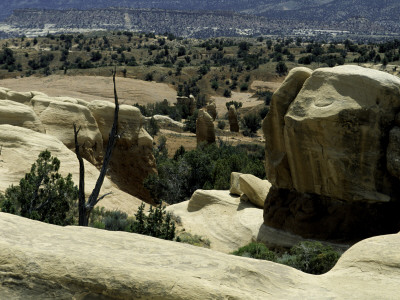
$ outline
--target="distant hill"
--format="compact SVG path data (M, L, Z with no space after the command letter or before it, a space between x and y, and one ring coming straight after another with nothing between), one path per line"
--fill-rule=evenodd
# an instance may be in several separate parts
M353 34L378 35L395 34L400 33L400 0L394 0L246 0L151 0L147 1L141 0L37 0L28 1L24 0L9 0L0 2L0 19L8 25L30 28L42 28L47 24L52 24L58 28L81 28L120 29L162 32L168 31L180 36L204 37L224 35L284 34L306 29L347 31ZM135 21L132 23L126 22L127 18ZM107 10L110 6L115 9Z

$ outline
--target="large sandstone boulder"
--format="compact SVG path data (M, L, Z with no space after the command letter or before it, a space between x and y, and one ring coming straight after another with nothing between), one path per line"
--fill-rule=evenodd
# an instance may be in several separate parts
M212 120L215 120L217 116L217 112L216 105L215 101L210 102L212 103L207 104L206 109L207 113L214 119Z
M32 109L32 108L23 104L9 100L2 100L0 103L0 124L8 124L22 127L30 129L39 132L45 133L45 128L40 120Z
M266 170L268 180L274 185L284 188L292 188L292 181L287 159L287 152L284 139L285 115L290 105L296 97L303 85L306 79L310 77L312 70L302 67L292 69L278 90L274 93L272 97L268 114L263 123L263 130L266 142Z
M53 135L61 141L70 149L75 149L75 145L73 125L74 123L80 130L78 137L78 142L82 147L82 153L83 157L94 163L103 155L103 140L96 121L88 108L68 100L64 102L58 101L53 101L47 104L49 105L40 113L39 117L46 129L47 134Z
M240 196L243 193L240 189L240 184L239 179L242 174L243 173L235 172L231 172L230 179L230 190L229 190L231 194Z
M400 282L400 259L399 255L400 235L380 236L360 242L345 252L333 269L324 275L310 275L286 266L266 261L228 255L189 245L123 232L114 232L91 228L55 226L0 212L0 262L0 270L1 278L0 293L3 299L144 299L158 300L235 299L397 299Z
M230 105L228 112L228 118L230 127L230 131L233 132L239 132L239 124L237 112L234 106L235 105Z
M152 152L152 138L143 128L144 119L139 109L133 106L124 105L120 105L118 124L120 136L116 144L110 164L109 173L114 182L123 190L144 200L150 200L150 194L143 186L144 179L150 174L156 172L156 166L155 159ZM102 136L105 148L107 144L113 121L115 104L109 102L96 100L89 103L88 107L96 120Z
M168 116L160 115L155 115L151 117L145 117L145 121L148 125L152 117L155 120L160 129L165 129L177 132L183 132L184 130L184 125L182 122L178 122L174 120Z
M271 184L267 180L263 180L253 175L249 174L242 174L239 178L239 184L241 192L246 195L250 202L257 206L262 208L264 207L264 203L267 197Z
M397 191L398 179L391 174L386 166L389 134L394 125L396 114L400 108L400 79L386 73L356 66L341 66L339 67L318 69L311 73L309 69L297 68L292 70L283 84L272 97L270 110L263 124L263 128L266 139L266 169L267 177L274 187L274 192L269 194L265 208L265 222L270 225L290 230L307 236L313 232L304 232L300 229L312 221L318 234L327 237L343 238L350 234L359 234L368 236L372 234L394 232L400 229L398 218L393 218L393 209L400 207L399 195ZM347 228L343 228L342 224L348 224Z
M12 184L16 185L30 169L32 164L37 160L39 153L45 150L49 150L53 156L57 157L61 161L60 173L64 176L71 172L75 184L78 185L79 181L79 164L75 153L70 150L59 140L51 135L39 133L31 130L20 127L8 125L0 125L0 145L2 145L2 149L0 157L0 192L3 192ZM102 206L109 210L121 210L131 215L135 213L141 202L139 199L134 197L115 188L110 180L105 178L101 190L101 194L112 192L97 205ZM86 197L88 197L95 185L99 172L94 166L84 159L85 165L85 187Z
M197 145L201 144L199 143L204 143L211 144L215 142L215 130L213 120L211 116L205 111L201 108L198 113L198 116L196 122L196 131Z

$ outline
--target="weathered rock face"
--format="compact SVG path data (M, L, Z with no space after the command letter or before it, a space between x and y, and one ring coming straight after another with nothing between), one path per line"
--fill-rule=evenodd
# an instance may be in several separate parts
M267 178L279 192L274 197L270 196L266 204L265 223L276 226L275 220L286 218L304 222L321 209L327 210L330 216L333 212L332 206L346 206L340 214L348 214L345 218L352 218L353 214L347 212L362 212L356 219L363 220L374 219L375 209L364 210L365 202L375 203L398 202L398 179L391 175L386 165L387 157L393 161L400 157L389 148L390 154L386 155L390 129L394 126L396 114L400 108L400 79L386 73L354 66L342 66L338 67L318 69L311 73L309 69L297 68L292 70L285 81L272 98L270 110L263 124L263 128L266 139L266 166ZM276 206L275 200L285 194L285 190L292 190L290 207L297 206L300 210L306 210L302 217L293 215L288 208L289 203L281 203L281 209L275 210L276 217L272 216L271 206ZM383 219L382 227L390 228L389 233L400 229L397 221ZM302 227L294 224L284 227L302 234L311 234L298 229ZM335 228L326 231L325 236L336 235ZM312 195L313 200L304 202L304 195ZM297 197L300 201L292 200ZM387 207L395 205L391 203ZM353 204L358 201L362 203Z
M0 88L0 99L4 100L6 99L23 104L29 104L30 100L32 99L33 95L31 92L16 92L6 88Z
M285 146L284 135L284 130L285 124L284 117L290 105L296 97L303 85L306 79L311 75L312 71L307 68L295 68L291 70L279 89L274 93L271 100L270 107L267 117L263 120L263 130L266 141L266 167L267 177L272 184L284 188L292 188L292 181L287 158L288 154Z
M114 115L114 104L104 101L94 101L89 103L83 100L67 97L51 97L39 92L18 93L0 87L0 98L7 99L14 99L18 101L0 100L0 124L9 124L19 126L46 133L59 139L71 150L75 149L73 126L74 122L80 129L78 141L81 146L81 153L84 158L97 165L102 162L103 150L107 145ZM156 171L155 161L152 151L152 139L143 128L143 117L137 108L125 105L121 105L119 113L119 129L122 134L114 150L109 172L115 182L124 190L145 200L150 200L150 195L144 188L142 182L147 175Z
M22 127L34 130L35 131L45 133L45 128L42 123L33 110L29 107L23 104L9 100L0 100L0 124L8 124Z
M197 142L198 146L199 144L204 142L210 144L215 142L215 130L212 118L209 114L202 109L200 111L199 109L198 117L196 121L196 134Z
M123 190L142 199L150 200L149 192L143 187L143 180L150 174L156 172L156 168L155 159L152 153L152 138L143 128L144 119L138 108L126 105L120 105L118 124L121 135L116 144L110 164L110 174L114 182ZM106 101L93 101L88 104L88 107L94 116L101 132L105 148L108 141L110 131L112 126L114 113L114 104Z
M123 232L113 232L91 228L55 226L0 212L0 262L1 285L0 293L4 299L148 299L156 300L237 299L392 299L398 298L398 287L400 283L400 259L399 255L400 235L380 236L360 242L345 252L333 269L324 275L310 275L286 266L266 261L228 255L189 245Z
M3 192L12 184L16 185L30 169L32 164L37 160L39 153L45 150L49 150L53 156L57 157L61 161L60 173L64 176L71 172L75 184L78 185L79 181L79 164L77 159L75 153L70 150L59 140L55 137L50 135L36 132L25 128L8 125L0 125L0 145L2 145L2 149L0 157L0 192ZM101 194L112 192L111 194L99 202L98 206L103 206L109 210L121 210L131 215L136 212L141 200L121 191L115 187L109 179L105 178L101 190ZM88 197L93 189L100 172L94 166L84 159L85 165L85 187L86 197Z
M165 129L177 132L183 132L184 125L182 122L178 122L172 119L168 116L160 115L154 115L153 117L160 129ZM147 124L149 123L152 117L145 117L145 120Z
M78 104L70 103L72 102L51 101L43 111L39 115L39 117L46 129L47 134L53 135L63 142L69 149L74 149L75 147L73 124L81 128L78 137L78 142L82 147L82 156L93 163L98 162L103 153L103 140L96 121L88 108Z
M215 120L217 116L216 104L215 101L210 102L212 103L207 104L206 109L207 113L214 119L212 120Z
M250 202L259 207L263 208L269 190L272 185L266 180L262 180L254 175L248 174L242 174L239 178L240 190L246 195Z
M235 108L232 104L229 108L228 113L228 118L230 127L230 131L233 132L239 132L239 125L238 116Z

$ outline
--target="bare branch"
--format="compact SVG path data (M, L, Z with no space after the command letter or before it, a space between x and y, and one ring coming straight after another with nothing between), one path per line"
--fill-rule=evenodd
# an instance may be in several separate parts
M84 179L85 173L84 163L82 158L80 154L80 148L78 142L78 134L81 128L80 126L78 130L76 128L76 124L74 123L73 125L74 129L75 149L76 155L78 159L80 168L79 171L79 197L78 195L79 201L79 225L81 226L85 224L85 217L87 213L85 207L85 201L86 203L85 194L85 183Z
M118 120L119 106L117 93L116 88L115 75L116 77L116 68L113 72L114 95L115 105L114 114L114 118L112 128L110 133L108 142L104 158L102 167L94 189L91 194L88 201L90 207L94 207L94 205L98 202L98 198L100 191L102 185L106 174L108 165L111 159L112 153L116 142L118 137Z
M107 196L113 193L111 192L109 192L99 197L96 201L97 202L92 205L90 203L86 204L89 206L89 209L93 209L95 205Z

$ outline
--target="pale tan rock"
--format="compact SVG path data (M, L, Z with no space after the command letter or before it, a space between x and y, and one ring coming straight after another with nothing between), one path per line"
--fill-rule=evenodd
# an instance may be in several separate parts
M7 89L6 89L2 87L0 87L0 100L4 100L8 99L7 96Z
M174 120L168 116L160 115L155 115L152 117L144 117L146 122L148 125L151 119L153 117L159 127L161 129L165 129L177 132L183 132L184 125L182 122L178 122Z
M0 103L0 124L8 124L22 127L34 130L35 131L45 133L45 128L40 120L32 109L32 108L26 105L16 102L9 100L2 100Z
M230 131L233 132L239 132L239 124L237 112L234 106L235 105L230 105L228 112L228 118L230 127Z
M22 92L8 91L7 94L7 99L24 104L28 104L32 98L33 96L31 92Z
M143 185L143 181L148 175L156 172L156 165L154 156L152 152L152 139L148 134L143 127L144 119L137 107L125 105L120 105L118 120L118 128L120 136L113 151L113 155L110 163L109 172L115 183L123 190L144 200L151 200L150 195ZM104 141L103 148L106 147L113 121L115 104L109 102L96 100L89 103L87 107L89 108L96 120Z
M53 101L47 104L49 105L40 113L39 117L46 129L46 133L55 136L66 145L69 149L74 150L75 146L73 124L76 124L77 128L81 128L78 136L78 142L82 147L83 157L94 163L103 153L103 140L96 121L88 108L79 104L68 101Z
M215 130L212 118L207 112L202 109L200 109L198 113L198 116L196 122L196 130L197 146L201 143L205 143L210 144L215 142Z
M242 191L240 189L239 177L243 174L242 173L236 172L232 172L230 176L230 193L236 195L240 196L242 193Z
M0 212L0 253L2 281L0 292L3 299L135 299L164 300L229 299L394 299L398 298L398 287L400 283L400 259L399 255L400 235L396 234L376 237L360 242L345 252L333 269L324 275L310 275L286 266L266 261L229 255L189 245L123 232L114 232L91 228L75 227L61 227L47 224Z
M120 105L118 120L119 131L122 135L118 142L125 144L127 146L137 143L138 136L140 129L143 124L144 120L138 108L133 106L124 105ZM109 136L110 131L112 126L114 116L114 112L115 104L105 101L96 100L89 103L88 107L92 113L96 120L104 141L105 143L108 142Z
M284 139L284 133L285 123L284 118L290 105L296 97L303 85L306 79L310 77L312 70L304 67L300 67L298 68L294 68L290 71L285 80L279 88L273 95L271 100L269 112L263 122L262 126L266 142L266 171L268 180L274 185L284 188L292 188L291 172L289 168L287 157L287 151Z
M207 104L206 109L207 113L211 116L213 120L215 120L217 116L216 104L215 101L210 102L212 103Z
M49 96L42 94L44 95L36 95L31 99L30 104L37 115L39 115L49 106L51 102L58 101L57 99L48 97Z
M75 184L78 185L79 181L79 164L77 159L75 153L68 149L63 143L53 136L36 132L25 128L8 125L0 125L0 143L3 147L0 157L0 192L4 192L11 184L17 185L20 179L30 170L31 166L37 159L39 153L47 149L51 152L53 156L57 157L61 162L60 173L64 176L71 172ZM121 210L131 215L136 212L141 200L121 191L113 186L112 182L106 177L102 186L101 195L112 191L112 194L103 199L99 204L110 210ZM84 160L85 164L85 176L86 196L88 197L95 185L99 172L92 164Z
M393 187L389 181L387 169L381 167L381 162L385 154L385 146L384 137L388 135L386 124L394 121L396 113L400 110L400 79L387 73L355 66L348 65L332 68L324 68L314 71L290 106L285 115L284 142L289 164L293 187L299 192L316 194L351 201L385 202L390 201Z
M248 198L250 202L259 207L262 208L264 207L264 203L269 191L271 184L269 181L260 179L254 175L248 174L242 174L239 178L239 183L240 189Z

